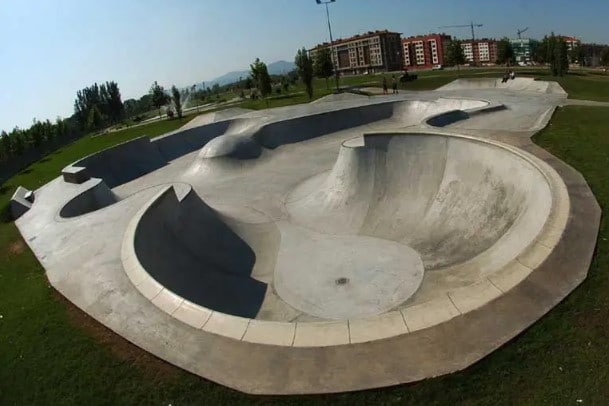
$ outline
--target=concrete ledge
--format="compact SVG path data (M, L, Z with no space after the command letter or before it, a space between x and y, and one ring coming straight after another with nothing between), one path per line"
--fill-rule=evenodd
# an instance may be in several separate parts
M59 215L61 218L66 219L84 215L99 210L116 203L119 199L108 187L102 179L92 178L85 181L81 184L84 190L80 193L68 201L60 210Z
M349 331L350 341L352 344L372 341L409 333L408 328L400 311L392 311L373 318L356 320L349 321Z
M335 322L330 321L326 322L296 322L296 331L293 345L296 347L324 347L349 344L350 340L349 331L349 321L337 321Z
M28 211L32 206L34 195L34 193L23 187L19 186L12 196L10 202L10 209L12 217L16 220ZM30 199L26 198L31 195Z
M461 313L450 299L446 293L438 298L421 304L408 307L401 310L405 323L411 332L429 328L448 321L453 318L459 316Z
M83 167L73 166L67 166L62 171L62 175L65 182L70 183L80 184L90 179L90 175L88 173L87 169Z

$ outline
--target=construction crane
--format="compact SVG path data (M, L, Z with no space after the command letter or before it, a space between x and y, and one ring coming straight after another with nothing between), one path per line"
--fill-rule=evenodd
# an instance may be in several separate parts
M464 25L441 26L438 28L442 29L447 28L471 28L472 40L473 42L475 39L475 32L474 27L482 27L483 25L484 24L479 24L472 22L470 24Z
M517 32L518 38L521 39L521 34L527 31L528 29L529 31L529 27L527 27L523 29L518 29Z

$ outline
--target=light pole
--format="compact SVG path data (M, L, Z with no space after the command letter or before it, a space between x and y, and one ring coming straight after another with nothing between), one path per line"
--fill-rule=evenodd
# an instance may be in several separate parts
M334 62L333 53L333 40L330 20L329 13L328 4L336 1L334 0L316 0L316 4L324 4L326 8L327 19L330 39L330 50L331 54L332 62L334 66L335 79L336 83L336 92L339 93L339 80L338 65L339 67L338 58L338 51L337 54L337 59L335 64Z

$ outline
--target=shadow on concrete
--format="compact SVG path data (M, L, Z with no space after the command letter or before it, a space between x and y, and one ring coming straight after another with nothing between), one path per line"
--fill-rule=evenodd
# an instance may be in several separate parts
M141 218L136 231L134 244L136 254L141 265L155 280L176 294L196 304L221 312L243 317L252 318L258 313L264 298L267 285L250 277L255 261L255 254L247 244L219 219L215 211L208 206L190 189L183 198L177 197L175 189L170 188L155 201Z

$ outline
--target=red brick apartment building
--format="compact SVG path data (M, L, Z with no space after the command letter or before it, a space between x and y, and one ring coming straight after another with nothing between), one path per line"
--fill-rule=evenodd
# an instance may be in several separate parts
M460 41L467 61L471 64L478 66L481 65L494 65L497 60L497 41L493 39L480 39L478 40L464 40Z
M334 66L338 66L338 72L342 74L358 74L400 70L402 66L402 52L400 43L401 35L400 33L384 30L382 31L370 31L364 34L356 35L348 38L335 40L332 46L332 55ZM319 45L308 51L313 58L319 48L331 46L328 42Z
M407 68L420 69L428 69L438 65L445 65L444 58L447 45L451 40L451 36L446 34L431 34L425 35L409 37L402 40L403 67Z

